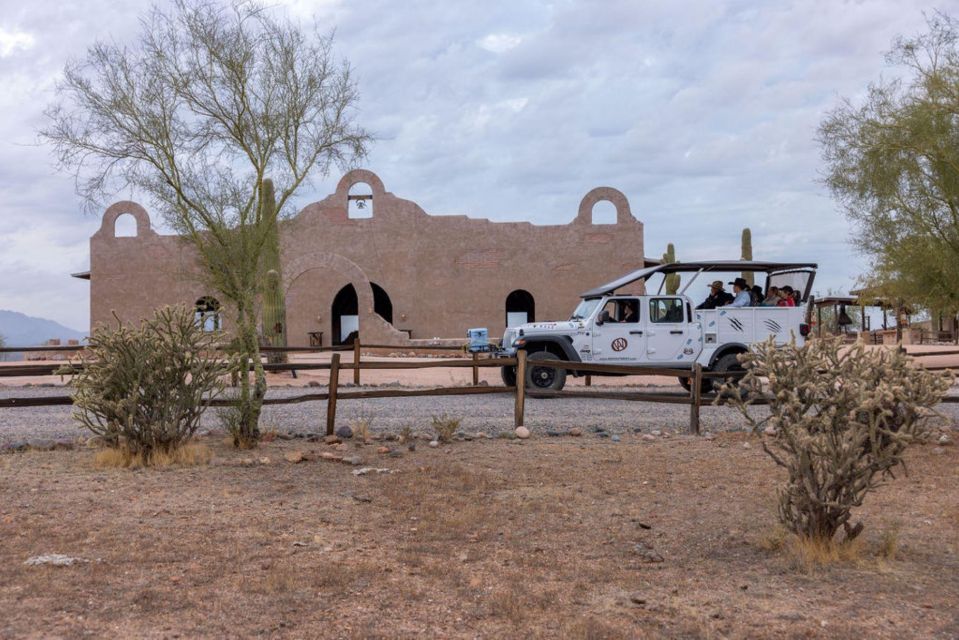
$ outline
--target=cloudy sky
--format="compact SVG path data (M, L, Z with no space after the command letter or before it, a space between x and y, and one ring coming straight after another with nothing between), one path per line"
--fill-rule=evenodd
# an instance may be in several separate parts
M755 258L814 260L821 264L818 289L848 290L865 265L847 246L848 226L817 179L822 166L815 136L818 123L841 96L862 97L868 82L898 73L884 64L882 55L896 35L922 32L925 13L937 9L959 14L959 0L932 2L901 0L742 0L462 1L454 0L276 0L291 16L336 28L336 51L353 64L361 87L360 122L379 137L366 164L384 180L387 189L435 213L559 224L572 220L582 195L597 185L613 186L627 194L634 214L646 224L647 255L659 256L668 242L675 242L679 259L737 258L741 227L752 227ZM37 144L36 132L65 61L80 56L95 39L129 40L149 0L0 1L0 307L49 318L79 329L88 328L88 283L68 276L89 266L88 239L99 225L98 217L82 213L71 176L56 171L49 149ZM317 200L331 192L338 176L318 177L300 203Z

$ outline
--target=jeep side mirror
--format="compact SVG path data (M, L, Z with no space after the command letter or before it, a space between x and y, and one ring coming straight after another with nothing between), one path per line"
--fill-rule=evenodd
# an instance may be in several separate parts
M610 319L610 315L607 310L603 310L596 318L595 323L597 326L601 326Z

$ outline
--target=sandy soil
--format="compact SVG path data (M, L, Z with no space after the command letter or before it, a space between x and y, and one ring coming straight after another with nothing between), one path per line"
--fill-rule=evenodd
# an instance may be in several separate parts
M321 460L292 464L283 457L293 450L331 452L334 446L276 440L251 453L236 452L207 437L216 457L210 466L142 471L94 470L92 450L0 455L0 637L211 637L714 638L953 638L959 636L959 471L957 446L920 445L909 453L911 475L881 488L856 514L867 524L861 559L814 570L798 567L786 552L766 550L775 526L775 488L782 476L752 438L726 433L712 440L679 436L651 441L629 434L619 444L589 436L460 442L433 450L424 444L398 458L376 452L381 443L346 446L343 452L395 473L352 475L357 467ZM69 567L25 566L28 557L56 552L89 560ZM883 540L898 540L895 560L876 556Z

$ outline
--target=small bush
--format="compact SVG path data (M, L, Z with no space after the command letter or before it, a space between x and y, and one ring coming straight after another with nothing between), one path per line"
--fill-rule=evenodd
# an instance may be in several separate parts
M169 457L193 436L209 403L223 388L220 378L229 371L227 366L211 355L215 339L196 325L193 312L185 307L165 307L135 329L121 324L116 328L100 328L94 331L82 369L67 371L75 376L74 417L81 425L100 437L107 446L115 450L120 459L130 459L123 466L158 463L165 457Z
M372 412L366 412L349 421L349 424L355 438L360 442L367 442L370 438L370 432L375 416Z
M440 442L447 443L451 442L454 434L458 429L462 419L452 417L445 413L439 416L431 416L432 427L436 435L436 439Z
M809 553L815 556L830 543L841 527L848 542L861 533L863 523L851 524L851 509L861 505L866 495L904 465L903 454L907 446L923 437L928 419L937 414L932 410L952 383L952 376L923 370L899 350L867 349L862 345L846 346L838 339L826 338L811 341L801 348L793 344L778 347L771 339L739 357L747 373L738 385L744 393L734 392L731 385L724 386L725 397L742 412L754 430L772 433L764 438L763 448L773 461L788 471L787 484L779 490L779 517L784 526L801 538L813 539L818 546ZM770 416L759 421L751 416L749 407L758 397L768 398Z

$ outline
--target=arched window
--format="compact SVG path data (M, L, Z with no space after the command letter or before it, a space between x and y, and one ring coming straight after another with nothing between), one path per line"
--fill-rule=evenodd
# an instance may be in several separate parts
M138 226L136 218L130 214L126 213L118 216L114 223L114 233L115 237L136 237L138 234Z
M350 187L348 198L348 217L352 219L369 218L373 218L373 199L372 188L367 183L359 182Z
M527 290L514 290L507 296L505 305L506 317L506 324L507 328L513 327L530 322L535 322L535 302L533 297Z
M611 202L607 200L600 200L593 205L592 214L592 224L597 225L615 224L617 221L617 213L615 205Z
M351 283L341 289L335 296L331 306L332 332L332 344L337 345L351 343L350 335L359 331L358 299L355 289Z
M220 303L216 298L209 296L204 296L197 300L195 304L195 319L198 326L205 332L213 332L222 330L222 325L220 311Z
M371 283L371 287L373 292L374 306L374 312L380 316L389 323L393 323L393 306L389 296L385 290L376 283Z

